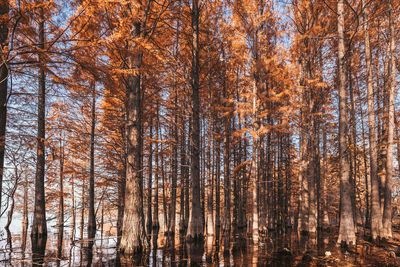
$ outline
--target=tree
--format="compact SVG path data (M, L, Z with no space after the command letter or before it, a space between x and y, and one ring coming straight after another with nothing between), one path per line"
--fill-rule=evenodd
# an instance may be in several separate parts
M191 205L187 235L187 239L191 240L202 239L203 237L203 221L201 217L200 194L200 138L199 95L199 33L199 25L200 15L199 0L192 0L191 12L192 42L191 84L192 92L191 101L192 107L191 118L192 122L191 135L191 186Z
M0 208L1 206L1 199L3 179L4 169L5 141L6 128L7 116L7 100L8 98L7 87L9 72L7 63L8 51L8 37L9 29L8 31L9 23L9 0L2 0L0 3L0 36L1 54L0 77Z
M346 119L347 115L346 86L345 72L344 67L345 61L344 32L344 13L343 0L339 0L337 4L337 11L338 17L337 22L338 44L338 76L339 106L339 146L340 168L339 177L340 175L340 195L341 199L340 210L340 221L338 243L356 244L355 227L353 217L353 206L351 197L354 192L349 173L349 161L347 141L347 124Z

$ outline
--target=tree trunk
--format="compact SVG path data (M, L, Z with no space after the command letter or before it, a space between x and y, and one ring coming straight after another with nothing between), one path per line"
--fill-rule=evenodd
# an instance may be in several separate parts
M7 90L7 85L9 72L5 55L8 51L4 48L8 46L8 33L9 21L8 17L9 9L9 0L0 0L0 16L2 19L0 25L0 43L2 52L2 58L0 68L0 209L1 207L1 195L2 191L3 171L4 166L5 144L6 125L7 119L7 101L8 97Z
M173 140L174 140L171 145L173 146L172 149L172 184L171 182L172 190L172 196L170 209L170 215L169 232L174 238L176 219L176 199L178 167L178 150L177 152L178 144L178 127L177 129L178 120L177 111L175 111L174 120L173 131ZM177 106L177 95L178 93L176 87L175 89L175 97L174 95L175 106Z
M148 173L148 184L147 205L147 217L146 221L147 225L147 233L148 237L150 237L152 230L153 223L152 222L152 190L153 162L153 145L151 140L149 143L149 155L148 162L149 166ZM150 119L150 127L149 132L150 130L150 134L149 136L152 141L153 137L153 130L152 119Z
M96 231L95 203L95 191L94 193L95 186L94 181L95 177L94 168L95 160L94 156L95 148L95 138L96 116L96 93L95 84L94 79L91 83L92 95L91 125L90 142L90 153L89 188L89 210L88 225L87 232L89 241L95 239ZM92 249L93 243L94 242L90 241L89 244L89 249Z
M71 181L71 211L72 215L71 230L71 242L74 241L75 237L76 219L75 201L75 190L74 177L72 174Z
M139 253L148 248L149 245L146 237L145 230L143 206L143 184L141 172L141 145L142 141L141 132L142 125L141 114L141 98L142 94L141 91L140 74L129 75L126 82L127 108L126 136L127 140L127 163L124 213L122 229L122 236L120 246L120 252L127 255ZM132 56L129 58L130 64L136 71L141 67L142 55L140 52L137 56ZM141 26L139 22L135 22L134 31L136 36L141 36Z
M64 172L64 148L62 142L62 137L60 134L60 141L59 139L60 145L60 154L59 163L60 167L59 180L59 186L60 190L59 195L59 204L57 228L58 233L57 246L57 258L60 259L62 258L62 250L64 231L64 188L63 184Z
M181 235L184 235L186 231L185 222L185 205L186 199L185 194L186 196L185 189L186 171L186 151L185 144L186 140L185 129L186 131L184 118L183 115L181 119L182 121L182 128L180 142L180 156L181 164L180 162L181 174L180 182L181 187L180 212L180 214L179 231Z
M370 166L371 188L371 235L374 240L380 236L382 225L382 216L380 207L379 184L379 179L377 173L377 147L375 121L374 96L373 83L372 78L371 55L369 38L368 15L368 8L364 8L364 33L365 51L365 55L367 71L367 88L368 110L369 132L369 144ZM365 6L365 0L362 5Z
M231 231L231 196L230 165L231 157L230 144L231 128L231 124L230 113L224 117L224 123L224 170L224 206L225 210L224 215L224 237L229 243L229 239ZM225 99L226 101L229 97L225 87L224 89ZM229 245L225 244L224 248L229 250ZM227 109L230 109L227 102L225 105Z
M350 181L349 168L348 148L347 141L347 124L346 120L347 116L346 97L346 83L344 67L345 60L344 59L345 55L344 38L344 17L343 0L339 0L337 5L338 21L338 61L339 95L339 146L340 168L339 174L340 178L340 221L338 243L355 244L356 239L355 234L355 229L353 217L352 195L354 193L353 187Z
M203 223L201 211L200 194L200 119L199 112L200 114L199 101L199 17L200 19L199 10L200 12L198 0L192 0L192 10L191 14L192 20L192 71L191 83L192 89L192 109L191 154L191 177L192 181L191 194L191 201L192 205L190 211L187 239L190 240L203 239Z
M24 194L23 207L22 226L22 236L21 247L22 253L25 253L26 247L27 238L28 232L28 227L29 223L28 218L28 180L27 175L25 175L24 188Z
M159 227L159 200L158 202L159 196L159 149L158 140L155 145L155 178L154 185L155 183L154 196L154 200L153 219L152 217L153 225L153 230L154 228L156 234L158 234ZM159 140L159 105L157 100L157 116L156 135L156 139Z
M46 118L45 109L46 102L45 101L46 91L45 84L46 78L44 68L45 63L42 53L39 53L39 74L38 111L37 146L37 160L35 182L35 198L33 221L31 232L32 254L32 259L40 264L43 260L47 237L46 211L45 202L45 138L45 122ZM44 45L45 41L45 22L43 8L40 8L39 35L39 41L38 48L43 51L45 47Z
M388 132L387 137L386 168L386 178L384 190L384 205L383 220L382 237L387 239L392 238L392 193L393 165L393 152L394 130L394 120L395 110L394 103L395 91L396 79L396 75L395 48L395 33L393 17L393 0L390 1L389 16L390 38L390 52L391 58L390 65L389 87L387 92L387 96L388 102L387 109L388 115L387 128Z
M322 166L323 171L320 182L322 191L321 193L322 215L323 216L322 221L322 227L325 228L329 227L329 219L328 210L327 193L328 195L327 188L328 163L327 160L328 160L327 153L327 122L323 122L322 124L323 130L323 153L323 168Z

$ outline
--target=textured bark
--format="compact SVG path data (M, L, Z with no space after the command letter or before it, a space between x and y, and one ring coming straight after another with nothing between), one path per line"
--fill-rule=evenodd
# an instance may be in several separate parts
M207 217L206 221L207 229L207 235L212 235L214 234L213 211L213 173L211 165L212 160L211 155L211 138L212 126L211 121L212 123L211 114L211 98L209 95L209 107L208 105L209 113L208 125L207 138L207 156L206 154L207 176ZM211 89L209 92L210 96L211 94Z
M155 152L154 150L155 156L155 182L154 180L155 187L154 192L153 219L152 217L153 224L153 228L157 233L160 227L159 222L159 200L158 202L159 194L159 149L158 142L156 142L155 147ZM159 121L158 117L159 111L159 106L157 102L157 118L156 137L157 141L159 138Z
M175 122L172 130L174 141L171 145L172 145L172 166L171 189L172 197L171 195L170 215L169 219L170 221L168 230L173 237L175 232L176 216L176 203L177 187L178 165L178 127L177 129L178 119L177 113L175 110L174 120ZM175 97L174 95L175 106L177 106L177 90L175 87Z
M327 191L327 177L328 173L327 150L327 123L323 121L322 125L323 145L323 156L323 160L322 173L320 181L321 187L321 196L322 214L323 218L322 219L322 225L320 225L324 228L328 228L329 226L328 204L327 199L328 192Z
M95 85L94 81L91 81L92 96L91 119L90 147L90 159L89 182L89 213L87 230L88 232L88 239L94 239L96 234L96 228L95 205L95 191L94 193L95 186L94 182L95 178L95 165L94 167L95 161L94 155L95 149L95 138L96 116L96 98ZM91 249L94 243L89 242L89 249Z
M220 226L221 226L220 209L221 196L220 195L220 184L221 178L220 180L221 168L220 163L221 151L221 147L219 139L215 139L216 161L216 167L215 188L215 233L218 237L219 236Z
M183 116L182 119L182 126L183 130L181 131L180 144L180 161L181 159L180 166L181 171L180 180L180 212L179 230L180 234L184 235L186 230L185 225L185 203L186 199L185 194L186 196L185 189L185 184L186 176L185 178L186 172L185 174L186 166L186 151L185 144L186 140L185 129L185 122Z
M375 239L379 237L382 226L382 216L380 207L379 186L379 179L377 173L377 162L378 164L377 155L377 142L376 140L377 136L375 124L374 94L372 77L371 56L369 37L368 16L368 8L364 8L364 31L365 53L367 72L367 87L368 109L369 133L369 148L370 162L371 196L371 230L372 238Z
M39 64L40 68L38 72L39 78L38 82L39 84L38 97L37 144L37 160L35 182L35 194L34 198L35 202L34 207L33 222L31 232L32 256L32 260L39 263L43 261L44 251L46 246L47 236L46 211L45 202L45 137L45 121L46 117L45 110L46 83L45 85L46 78L44 68L44 61L43 54L39 52ZM38 48L43 51L45 47L44 45L45 41L45 28L43 8L40 8L39 35L39 41Z
M387 123L387 141L386 164L386 178L384 192L384 205L383 220L382 237L387 239L392 238L392 190L393 168L393 153L394 131L394 117L395 113L394 100L395 95L396 75L395 48L395 33L393 17L393 0L390 1L389 16L390 40L389 44L390 46L390 55L391 57L390 66L389 87L387 93L387 97L388 101L387 110L388 114L387 115L388 120Z
M141 94L140 74L128 75L126 83L127 105L126 138L127 146L126 178L124 211L120 249L121 253L127 255L139 253L148 248L149 244L145 232L145 228L143 206L143 184L141 172L141 147L142 139L141 132L142 127L141 112ZM129 57L130 65L136 70L140 68L142 60L142 56L140 52L138 55ZM137 22L134 26L135 36L140 36L141 32L141 25Z
M224 215L224 234L225 238L229 238L231 231L231 194L230 167L231 155L230 146L231 126L231 122L230 117L224 117L224 133L225 131L224 140L224 202L224 206L225 210ZM227 99L228 95L225 95L225 99ZM230 246L225 247L227 250Z
M6 63L6 55L1 52L0 78L0 209L1 207L1 195L2 191L3 171L4 166L5 144L5 139L7 116L7 100L8 96L7 91L8 71L8 67ZM0 24L0 46L1 51L7 53L4 47L8 47L8 26L9 0L0 0L0 15L1 19Z
M309 230L309 195L307 173L307 169L309 164L308 160L307 139L308 132L307 123L307 109L308 107L307 102L305 82L304 63L302 59L300 62L300 85L302 86L301 99L301 103L300 116L301 120L300 131L300 155L299 178L300 191L299 200L299 214L298 231L304 235L308 234Z
M146 227L146 231L148 236L150 236L151 235L153 223L152 222L152 190L153 162L153 145L150 141L149 146L148 169L148 181L147 185L148 189L147 196L147 210ZM150 121L150 127L149 131L150 133L149 138L153 140L153 128L152 121Z
M346 98L346 83L344 67L345 60L344 59L345 54L344 39L344 17L343 0L339 0L337 6L338 20L337 24L338 36L338 63L339 97L339 146L340 168L339 174L340 176L340 196L341 200L340 205L340 221L338 243L355 244L356 239L355 234L355 229L353 217L352 194L354 194L353 186L350 181L349 168L349 163L347 139L347 124L346 119L347 115Z
M199 239L203 239L203 223L201 211L200 194L200 119L199 112L200 114L199 101L199 19L200 17L199 10L200 12L198 0L192 0L192 10L191 14L192 22L192 67L191 71L192 103L192 114L191 149L191 178L192 182L191 193L191 203L192 205L190 211L187 238L188 240Z
M28 218L28 181L27 176L25 176L24 187L24 195L23 206L22 225L22 232L21 249L23 253L24 253L26 249L26 245L28 232L28 227L29 223Z
M71 224L71 242L74 241L75 237L76 221L76 217L75 200L75 186L74 177L72 174L71 181L71 211L72 215Z
M57 227L57 257L59 260L62 256L62 248L64 233L64 184L63 186L64 178L64 149L62 144L61 135L60 138L60 154L59 163L60 167L59 180L59 189L60 187L59 198L58 216Z
M361 128L363 144L363 155L364 175L364 180L366 188L365 195L365 219L364 228L368 228L369 229L371 228L370 207L370 183L371 185L370 177L368 174L367 170L368 166L367 160L366 143L365 131L364 126L364 120L361 120ZM360 110L361 112L361 116L363 119L363 110L362 106Z

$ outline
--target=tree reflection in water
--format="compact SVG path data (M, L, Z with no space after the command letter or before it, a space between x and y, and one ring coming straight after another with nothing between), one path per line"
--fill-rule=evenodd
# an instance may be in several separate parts
M96 240L93 244L77 242L70 245L68 241L64 243L63 256L58 259L56 255L56 239L52 236L48 238L45 257L43 247L32 254L27 249L26 253L22 253L19 237L13 240L14 246L11 252L6 244L0 252L1 259L1 266L143 266L177 267L196 266L302 266L344 266L348 265L357 266L400 266L400 261L395 258L385 257L390 251L387 246L376 247L365 241L360 240L357 248L344 249L337 246L334 233L319 233L316 238L298 235L293 233L282 234L271 232L267 235L259 236L256 243L244 234L237 234L230 237L231 242L226 245L224 236L207 236L203 242L191 243L184 242L184 236L177 235L175 241L161 233L151 236L151 250L142 255L133 257L123 257L116 252L116 238L112 237L101 240Z

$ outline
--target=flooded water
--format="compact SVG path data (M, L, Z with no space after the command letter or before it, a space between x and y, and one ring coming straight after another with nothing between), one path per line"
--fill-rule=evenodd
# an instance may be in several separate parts
M231 237L229 241L225 240L218 240L214 237L208 237L201 243L185 243L178 237L173 241L161 234L151 237L151 249L145 254L131 258L119 257L116 248L116 237L111 236L96 240L92 250L88 249L88 242L73 242L71 245L68 238L64 243L63 256L60 260L56 257L55 236L50 237L47 243L45 258L40 260L34 257L33 263L31 252L21 253L18 235L14 239L14 249L5 247L0 251L1 266L40 266L41 260L45 263L42 266L172 266L278 266L400 266L400 261L396 258L398 253L398 246L392 243L380 246L372 246L369 242L361 241L354 248L346 249L337 246L334 238L328 239L334 234L326 234L326 237L318 240L303 237L299 238L295 235L280 236L271 234L267 237L258 237L254 240L243 236Z

